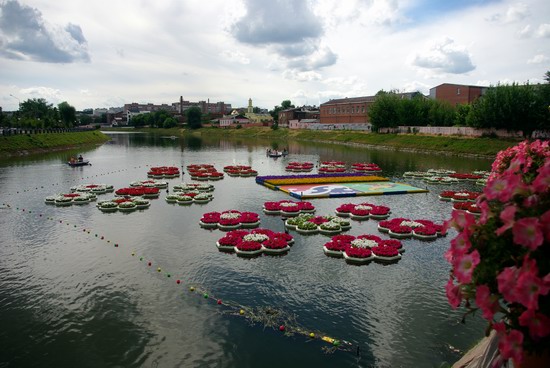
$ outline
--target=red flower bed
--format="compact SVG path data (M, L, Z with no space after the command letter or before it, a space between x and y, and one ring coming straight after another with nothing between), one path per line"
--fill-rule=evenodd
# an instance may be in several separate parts
M471 205L471 203L465 202L457 202L453 204L453 209L456 210L460 210L465 211L469 209Z
M240 220L237 218L231 218L227 219L223 218L220 218L218 222L219 225L226 226L235 226L240 224Z
M387 240L382 240L380 243L381 246L392 247L399 250L400 249L403 247L402 242L396 239L389 239Z
M324 223L329 221L328 219L322 216L316 216L307 221L314 223L314 224L319 225L320 225Z
M366 209L359 209L354 207L351 211L351 214L355 216L367 216L370 214L370 210Z
M354 209L355 205L350 203L351 204L345 204L341 205L335 209L337 210L335 211L342 213L352 213L350 212Z
M279 211L280 209L280 203L278 202L265 202L264 204L264 208L269 211Z
M299 202L299 206L300 210L304 210L308 211L315 210L315 207L309 202L305 201L303 202Z
M260 229L255 229L251 231L250 230L250 234L262 234L266 235L270 237L272 237L276 234L278 234L271 230L262 228L258 228Z
M414 229L414 232L419 235L430 236L432 236L437 234L437 230L433 227L425 226L421 227L418 227Z
M241 240L236 244L236 248L242 251L256 251L261 249L261 243L256 242L252 241L247 241Z
M370 213L371 215L382 216L388 215L390 211L390 208L385 206L376 206L370 210Z
M218 223L220 219L221 214L218 212L209 212L211 213L206 213L201 217L200 221L204 223Z
M378 242L378 243L382 241L383 240L379 237L375 235L367 234L363 234L365 235L361 235L357 236L357 239L363 239L372 240Z
M371 249L367 248L358 248L350 246L345 249L345 251L346 255L350 257L357 258L366 258L371 257L372 253Z
M386 257L393 257L398 255L399 253L397 249L393 247L389 246L380 246L372 248L372 252L377 256Z
M350 243L355 239L355 236L344 234L340 234L342 235L336 235L331 238L332 241L336 241Z
M255 213L251 212L242 212L240 218L239 217L239 222L244 223L254 223L259 221L259 215Z
M328 250L337 251L344 251L348 246L349 248L349 242L337 241L329 241L324 245Z
M223 246L236 246L241 240L241 238L236 236L234 236L226 235L218 240L218 243Z
M116 191L115 193L116 195L127 196L140 196L150 194L158 194L159 192L159 188L153 187L147 187L140 186L136 187L126 188L121 188Z
M273 238L277 239L281 239L285 241L287 243L291 242L293 239L292 235L282 232L284 233L275 233L273 234Z
M275 238L270 238L262 243L265 248L272 249L282 249L288 246L288 242L283 239L273 237Z
M390 226L390 230L392 233L399 234L405 234L412 233L412 228L408 226L394 225L393 224L391 228Z
M480 179L483 177L481 175L477 175L466 173L453 173L455 174L450 174L449 177L458 179L459 180L475 180Z

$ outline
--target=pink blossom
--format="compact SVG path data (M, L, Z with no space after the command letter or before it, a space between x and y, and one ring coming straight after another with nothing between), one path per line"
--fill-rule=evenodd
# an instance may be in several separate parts
M450 243L450 249L454 257L458 255L464 254L468 252L468 251L471 247L471 243L469 238L470 234L469 231L464 230L455 237Z
M519 271L516 267L507 267L497 275L498 290L508 302L517 302L517 297L515 294L515 287Z
M532 184L532 188L535 193L548 193L550 186L550 160L546 160L545 165L538 169L538 174Z
M523 218L519 220L514 224L512 228L513 234L513 239L516 244L522 245L534 250L542 244L544 239L542 230L538 219L533 217L528 218Z
M538 275L538 268L535 260L525 257L523 263L522 267L519 271L516 283L514 287L515 289L514 294L516 298L516 301L522 304L529 309L538 309L538 301L539 295L546 295L550 290L550 288L544 284L543 280Z
M521 181L521 176L508 172L501 176L490 179L488 181L485 188L483 189L484 193L489 200L496 199L502 202L506 202L509 201L514 193L514 191Z
M496 295L492 295L488 286L486 285L479 285L476 289L476 296L475 300L477 305L482 310L483 314L482 314L485 319L492 320L494 315L499 309L498 297Z
M499 339L498 347L502 358L507 359L513 359L515 364L520 365L523 359L523 350L522 346L524 337L520 331L516 330L511 330L507 335L506 330L504 323L500 322L493 325L494 329L497 331Z
M459 255L454 258L453 262L454 270L454 274L460 283L466 284L471 282L472 274L477 265L479 264L480 260L479 251L475 250L468 254Z
M515 216L517 209L518 208L514 205L509 205L501 212L499 217L503 222L505 224L496 230L496 235L500 236L503 233L514 225Z
M455 309L460 305L462 298L462 294L459 286L458 285L454 285L453 278L451 277L445 287L446 293L448 300L449 303L453 309Z
M492 217L494 215L493 214L489 206L489 204L485 196L483 195L482 195L477 198L476 204L481 210L481 215L478 220L478 224L482 225L486 223L488 219Z
M523 326L528 327L530 336L535 340L542 338L550 334L550 318L543 314L536 313L533 309L528 309L520 315L519 320L520 325Z
M464 229L470 229L475 223L475 216L464 211L452 211L451 219L444 224L444 228L447 229L450 227L454 227L456 229L460 231Z

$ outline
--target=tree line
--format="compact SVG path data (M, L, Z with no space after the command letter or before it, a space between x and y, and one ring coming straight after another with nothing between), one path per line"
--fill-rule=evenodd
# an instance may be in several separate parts
M0 114L0 126L26 128L71 128L78 125L76 109L66 101L59 103L56 107L42 98L37 99L29 99L19 104L19 110L10 116L4 113Z
M470 105L461 105L453 106L447 102L429 99L419 94L409 99L402 99L400 94L393 92L379 91L374 102L369 108L368 115L374 131L384 128L392 128L400 126L465 126L477 128L486 128L503 129L513 131L523 131L524 136L530 137L534 130L550 130L550 71L544 76L547 83L534 85L530 84L518 84L490 86L483 96L479 98Z

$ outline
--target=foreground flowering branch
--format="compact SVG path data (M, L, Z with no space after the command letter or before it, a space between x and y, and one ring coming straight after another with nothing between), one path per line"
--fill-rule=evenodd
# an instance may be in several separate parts
M446 291L449 302L453 308L459 307L464 300L469 313L480 310L483 317L489 321L489 326L498 333L500 357L494 362L494 366L499 366L511 359L517 366L523 361L525 353L534 354L547 353L550 345L550 152L548 141L537 141L531 142L525 141L516 146L500 152L492 166L492 172L483 191L476 202L480 212L479 218L465 211L454 211L446 226L455 228L458 232L445 256L452 266L451 276L446 286Z

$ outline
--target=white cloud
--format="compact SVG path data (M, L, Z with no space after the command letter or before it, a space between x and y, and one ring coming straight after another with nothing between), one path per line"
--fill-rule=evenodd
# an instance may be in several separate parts
M27 99L42 98L46 99L49 102L55 104L61 102L62 97L60 90L48 87L40 86L32 86L34 87L24 88L19 90L19 95L21 100Z
M527 38L531 36L532 34L532 30L531 25L527 25L519 31L518 34L520 38Z
M536 33L537 36L543 38L550 38L550 24L546 23L539 25L539 26Z
M285 70L282 74L285 79L295 80L301 82L308 82L321 80L322 76L318 73L313 71L299 71L292 69L288 69L290 70Z
M222 51L221 56L222 60L227 60L245 65L251 64L250 63L250 59L243 54L244 53L237 51L226 50Z
M469 53L465 47L457 44L451 38L445 38L444 40L433 42L429 49L415 53L412 58L412 64L417 67L438 72L454 74L460 74L469 72L475 69L475 65L473 64Z
M529 17L530 13L529 7L523 3L513 3L504 12L500 12L492 15L488 20L495 21L501 23L514 23L519 22L528 17Z
M528 64L538 64L547 63L549 60L550 62L550 58L544 55L540 54L539 54L537 55L536 55L532 58L528 60L527 61Z

